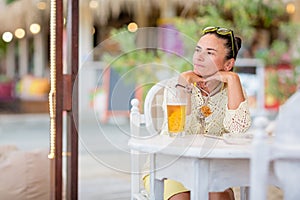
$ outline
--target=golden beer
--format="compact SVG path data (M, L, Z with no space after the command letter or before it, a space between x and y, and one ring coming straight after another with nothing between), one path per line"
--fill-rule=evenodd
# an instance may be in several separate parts
M169 133L174 133L176 136L176 133L182 133L184 130L186 118L186 105L167 105L168 123L168 129Z

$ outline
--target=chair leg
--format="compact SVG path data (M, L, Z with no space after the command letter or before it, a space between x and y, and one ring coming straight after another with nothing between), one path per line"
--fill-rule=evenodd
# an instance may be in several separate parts
M164 192L164 180L155 179L155 200L163 200Z
M240 187L240 199L243 200L249 200L249 187L245 186L247 187Z

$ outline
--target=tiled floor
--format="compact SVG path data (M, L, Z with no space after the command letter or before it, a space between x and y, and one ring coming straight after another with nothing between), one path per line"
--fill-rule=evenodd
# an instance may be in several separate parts
M79 146L79 195L79 199L86 200L97 200L130 199L130 176L128 172L130 166L128 150L122 148L127 146L127 134L128 126L102 125L100 126L96 123L85 122L81 124L81 128L79 132L80 141ZM0 115L0 145L11 144L15 145L21 150L28 151L36 149L48 149L49 145L49 118L47 114L28 114L24 115Z

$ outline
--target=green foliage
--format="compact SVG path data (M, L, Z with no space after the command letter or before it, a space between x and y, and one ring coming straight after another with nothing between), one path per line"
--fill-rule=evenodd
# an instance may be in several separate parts
M197 20L198 19L191 19L177 18L174 20L174 24L177 29L183 34L184 34L188 37L189 37L196 42L199 38L201 34L199 30L201 30L199 23Z
M270 36L270 40L266 42L270 45L265 49L263 49L256 53L256 58L261 58L265 61L266 65L278 64L283 54L287 52L291 46L300 34L300 25L294 22L290 22L288 14L285 11L285 4L279 0L270 0L266 1L256 0L220 0L218 1L211 1L204 5L199 6L198 15L192 19L181 19L176 21L176 27L181 31L187 34L195 39L200 37L199 30L207 26L220 26L230 28L234 30L236 36L240 36L242 38L244 47L249 48L252 44L254 40L257 40L255 33L259 30L264 30ZM300 64L300 59L292 57L291 63L298 65ZM300 53L298 45L293 50Z
M276 99L277 100L279 104L283 104L296 90L297 86L297 82L296 81L300 74L299 69L299 67L295 67L291 66L291 69L282 69L268 68L268 70L266 76L267 87L265 89L266 96L272 97Z
M18 0L6 0L6 4L10 4L17 1Z
M281 62L284 53L288 52L288 46L286 42L281 40L274 40L271 45L269 49L263 49L256 52L255 55L256 58L259 58L264 60L266 65L269 66L275 66Z
M300 56L300 46L294 45L300 42L295 42L300 34L300 25L293 22L289 22L289 17L285 10L285 4L279 0L219 0L217 1L210 1L199 6L197 15L190 18L177 18L174 22L175 27L183 34L195 41L195 44L200 37L202 28L209 26L218 26L230 28L235 31L235 35L241 37L243 42L243 48L250 48L255 40L261 40L255 36L258 31L264 31L270 38L265 49L261 49L255 53L255 57L263 59L266 65L278 65L282 61L282 57L289 53L289 62L293 64L293 76L284 81L283 84L278 82L278 74L272 74L269 78L267 93L272 93L276 96L287 97L282 93L287 89L278 90L282 85L286 84L294 86L299 73L296 72L300 63L300 58L292 56L290 52L293 43L293 52L297 52ZM141 71L135 70L136 66L152 63L165 64L174 68L179 72L191 69L191 58L194 48L184 49L190 57L183 59L177 56L167 54L158 50L142 49L138 49L135 43L136 39L136 34L128 32L124 29L113 30L111 34L120 34L122 31L122 37L115 37L120 47L119 57L109 54L102 55L104 60L123 74L131 70L134 71L130 79L138 82L142 82L151 74L158 75L151 67L141 68Z
M280 23L279 27L280 37L279 39L282 41L285 41L286 46L287 44L287 50L288 48L288 47L292 46L292 49L291 49L296 56L291 55L291 59L290 61L293 66L300 66L300 57L299 59L300 51L299 39L300 31L300 23L298 22L282 22L284 23ZM292 54L291 52L288 53Z
M5 43L1 38L0 41L0 59L5 55L7 47L7 43Z
M119 47L119 51L115 53L104 53L102 56L102 60L115 69L122 76L126 74L126 81L132 81L138 83L145 83L150 76L153 81L159 81L159 71L166 67L171 71L181 72L192 68L191 63L190 65L191 60L184 58L174 54L165 52L159 49L151 49L139 48L136 43L137 35L136 33L132 33L128 31L124 28L120 29L116 29L112 30L111 34L113 42L117 43Z
M285 4L279 0L270 0L266 1L258 0L220 0L216 1L210 1L205 5L199 6L199 13L194 19L182 19L176 21L176 28L192 37L199 38L199 31L205 27L210 26L218 26L230 28L234 30L236 36L240 36L242 39L244 48L250 48L254 41L261 39L256 38L256 32L262 30L271 38L267 42L268 46L255 52L255 57L263 59L266 66L272 66L276 67L283 62L292 64L290 74L284 77L274 69L274 72L267 74L266 81L267 81L266 94L274 97L282 103L295 91L295 87L299 76L300 60L300 48L299 41L297 41L300 34L300 24L293 22L289 22L289 17L285 11Z
M256 56L265 60L266 64L273 64L278 63L283 53L287 52L289 45L289 41L292 41L295 37L296 33L300 32L298 26L292 23L288 23L287 16L284 4L278 0L260 1L262 0L220 0L218 1L211 1L199 7L197 16L189 19L179 18L175 19L175 25L178 30L189 37L196 42L200 36L200 30L207 26L218 26L227 27L235 30L235 34L242 38L244 47L250 47L254 39L255 33L259 28L270 32L268 33L273 36L269 42L271 47L257 53ZM159 63L166 61L162 56L161 58L158 51L148 50L138 50L138 49L135 43L136 37L135 33L127 32L125 28L121 29L116 29L112 31L112 36L117 35L123 35L115 38L123 55L113 61L114 67L118 68L121 73L137 65L154 61ZM174 60L168 60L168 63L173 62L180 63L184 61L174 58ZM104 55L105 61L112 62L108 56L109 55ZM179 67L179 71L185 69L186 63L182 63L184 68ZM274 39L274 35L278 35L278 37ZM189 52L191 55L193 52Z
M7 76L0 74L0 83L5 83L10 81L12 80L7 77Z

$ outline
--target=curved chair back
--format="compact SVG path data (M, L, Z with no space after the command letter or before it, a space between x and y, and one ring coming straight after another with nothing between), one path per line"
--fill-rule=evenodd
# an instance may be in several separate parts
M164 91L167 86L169 79L158 82L154 85L149 91L146 96L144 104L144 111L145 121L146 127L150 135L156 134L160 132L162 130L164 123L165 114L164 103Z

